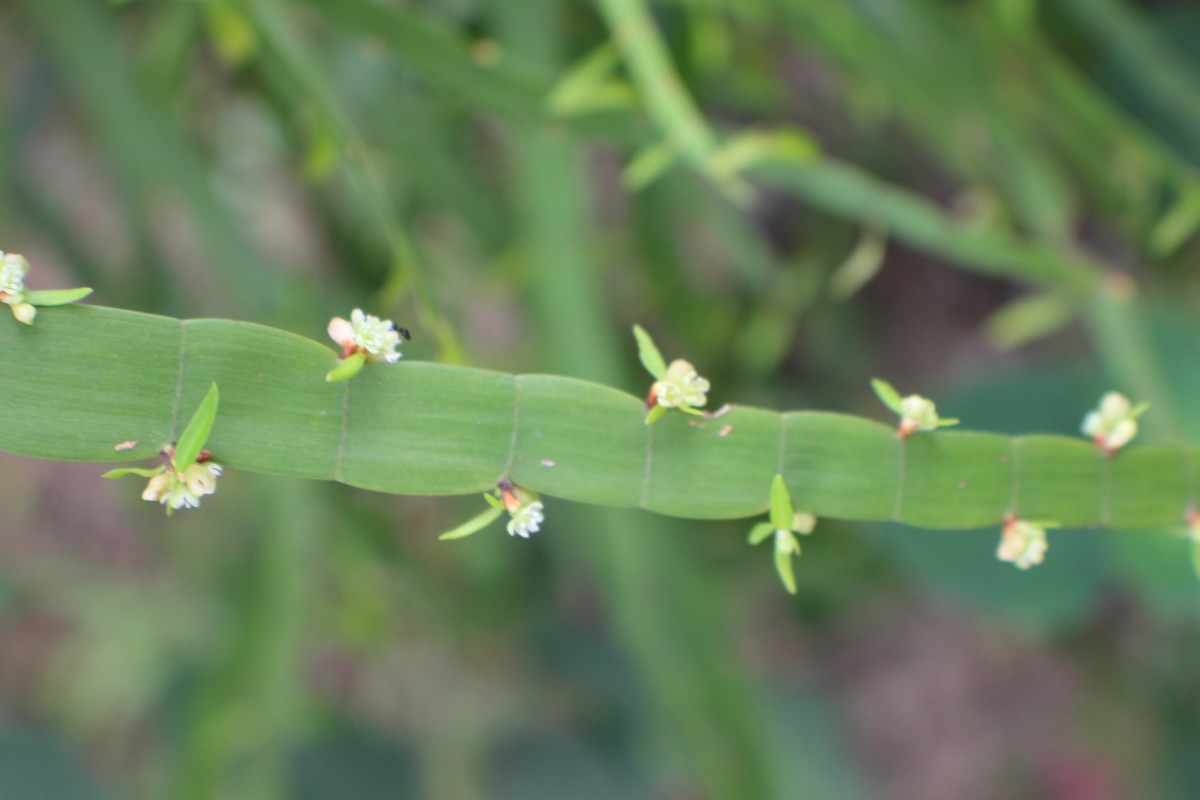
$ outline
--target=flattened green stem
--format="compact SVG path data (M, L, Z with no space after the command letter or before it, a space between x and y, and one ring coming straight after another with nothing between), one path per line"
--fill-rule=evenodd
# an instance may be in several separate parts
M996 525L1010 514L1027 519L1053 519L1067 526L1153 527L1180 523L1196 504L1198 449L1184 446L1130 446L1108 457L1083 437L1036 436L1010 437L966 431L932 431L908 438L899 448L893 426L840 414L810 411L777 412L736 405L717 422L671 413L647 430L643 400L596 383L549 375L514 375L445 365L408 361L363 372L351 384L331 385L323 380L331 350L317 342L267 327L223 320L176 320L94 306L66 306L32 332L18 325L0 325L0 373L8 376L0 409L0 450L43 458L108 462L142 460L170 441L175 408L197 408L214 382L220 385L220 419L207 444L228 468L343 482L375 491L432 495L492 492L499 475L539 494L597 504L641 508L673 516L716 519L760 516L769 509L764 490L781 473L794 506L821 517L897 521L921 527L958 529ZM146 443L130 450L115 449L125 441Z

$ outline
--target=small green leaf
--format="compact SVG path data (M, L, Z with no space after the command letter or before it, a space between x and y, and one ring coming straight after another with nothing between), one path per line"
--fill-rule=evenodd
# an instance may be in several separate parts
M662 142L649 145L638 152L622 171L621 180L624 187L632 192L640 191L655 181L678 161L678 152L668 143Z
M944 418L938 420L938 427L946 427L955 426L960 424L960 420L956 418Z
M1144 402L1137 405L1130 411L1129 416L1132 419L1136 419L1146 412L1152 405L1148 402Z
M652 425L664 416L668 409L663 406L655 405L647 414L645 420L645 425L648 426Z
M829 290L831 295L838 300L846 300L872 280L879 272L883 264L887 242L887 235L884 227L875 223L868 223L860 239L851 252L829 277Z
M884 405L896 414L903 415L903 405L902 398L891 384L881 379L873 378L871 382L872 389Z
M1080 312L1079 303L1072 297L1059 291L1050 291L1027 296L1019 299L992 314L984 323L985 334L993 345L1002 350L1009 350L1047 336L1067 325Z
M792 553L781 550L776 550L774 557L776 569L781 581L789 593L794 595L797 591L793 568L792 557Z
M176 443L174 455L172 460L176 470L182 472L192 465L207 441L216 417L219 399L217 386L214 382Z
M159 468L119 468L107 472L102 475L103 478L112 479L116 479L132 475L148 478L153 477L163 471Z
M356 375L362 369L365 364L365 353L355 353L344 359L333 369L326 375L325 380L328 382L338 382L348 380Z
M634 325L633 330L638 346L640 360L649 373L657 380L662 380L666 374L667 368L664 359L648 333L638 325Z
M505 510L505 506L502 500L491 494L484 494L483 496L486 502L493 507L502 511Z
M620 63L620 56L612 43L606 43L584 57L576 64L569 67L566 73L547 94L547 107L556 115L570 115L621 108L630 108L636 104L636 96L632 88L625 82L613 77Z
M771 523L763 521L753 526L748 537L749 544L754 545L759 544L772 534L775 529Z
M455 540L467 537L481 530L500 517L504 510L502 504L499 508L493 507L486 510L455 528L440 535L438 540ZM485 496L495 500L489 494Z
M705 416L705 413L702 409L690 406L681 405L676 407L679 411L696 416Z
M24 293L24 300L35 306L41 307L58 306L74 303L92 294L93 290L86 287L74 288L76 289L54 290L28 291Z
M782 475L777 474L772 483L770 495L770 518L773 528L779 530L790 530L794 515L794 510L787 487Z

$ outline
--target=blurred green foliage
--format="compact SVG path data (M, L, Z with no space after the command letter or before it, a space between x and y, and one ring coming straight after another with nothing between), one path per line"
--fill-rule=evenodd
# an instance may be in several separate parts
M1072 433L1101 390L1114 386L1155 405L1145 421L1150 438L1200 437L1197 307L1200 210L1200 9L1185 0L850 0L643 0L177 1L14 0L0 8L0 248L25 254L50 284L95 286L100 303L179 315L249 318L319 337L326 319L358 305L403 321L417 336L408 356L588 377L635 391L643 384L628 327L640 321L668 352L687 354L730 400L876 413L867 380L877 374L936 396L943 411L983 429ZM959 798L1195 796L1197 612L1200 600L1183 541L1167 533L1052 532L1047 564L1025 575L993 560L993 533L931 533L824 523L804 543L794 600L778 589L766 551L744 547L745 525L687 524L638 513L553 503L545 530L528 543L493 534L442 544L434 536L472 513L473 504L373 496L343 488L241 475L201 510L166 519L91 467L2 459L0 463L0 793L14 797L281 798Z

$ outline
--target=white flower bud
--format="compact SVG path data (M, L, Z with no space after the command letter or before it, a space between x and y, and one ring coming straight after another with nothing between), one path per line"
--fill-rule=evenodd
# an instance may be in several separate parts
M183 474L183 480L191 494L198 497L214 493L216 489L216 479L221 473L221 467L213 462L192 464Z
M151 477L148 484L142 495L142 499L152 502L163 502L165 498L169 493L175 481L174 476L166 473L161 473Z
M32 325L37 313L36 308L31 304L26 302L22 302L11 306L13 315L18 321L27 325Z

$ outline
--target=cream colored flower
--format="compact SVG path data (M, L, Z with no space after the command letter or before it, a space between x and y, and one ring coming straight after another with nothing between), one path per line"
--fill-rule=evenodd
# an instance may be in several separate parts
M710 383L698 374L694 366L688 361L677 359L669 365L663 378L653 384L652 392L657 405L667 408L678 407L701 408L708 402L706 395L710 388Z
M1024 570L1043 562L1045 553L1048 547L1044 526L1009 516L1003 524L1001 540L997 549L997 559L1012 563L1020 569Z
M216 489L216 479L222 472L222 466L210 461L203 463L194 463L181 473L176 472L171 466L164 466L163 471L151 477L147 486L142 495L143 499L152 502L160 502L172 510L198 507L203 496L213 494Z
M1085 416L1081 428L1083 433L1094 441L1096 445L1110 455L1127 445L1138 433L1137 418L1148 409L1148 404L1141 404L1135 407L1126 396L1118 392L1109 392L1103 396L1097 409L1090 412Z
M360 309L353 309L350 321L338 317L332 318L327 329L329 336L343 348L343 358L356 353L364 353L368 362L385 361L392 364L401 358L401 354L395 350L400 344L400 328L389 320L382 320L378 317L366 314Z

